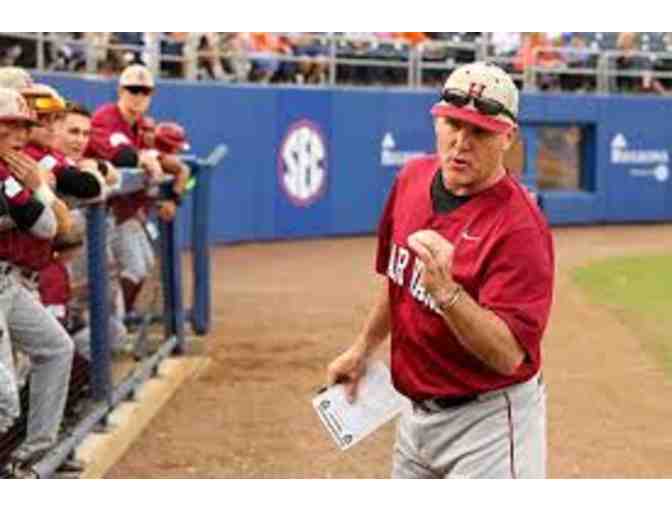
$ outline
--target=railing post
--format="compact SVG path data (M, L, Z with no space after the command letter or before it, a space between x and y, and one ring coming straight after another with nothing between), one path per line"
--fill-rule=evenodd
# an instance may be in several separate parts
M329 34L330 42L330 47L329 70L329 82L330 86L335 86L336 82L337 66L336 68L337 48L336 36L332 33Z
M161 260L161 277L163 289L164 313L164 330L166 339L172 336L178 338L174 353L181 355L184 351L184 313L182 299L182 283L181 254L179 242L179 230L177 226L179 222L180 208L178 207L172 222L159 221ZM172 183L162 185L166 187L171 187Z
M598 64L597 85L597 89L599 93L608 94L610 91L610 86L609 61L610 55L608 52L599 56L598 60Z
M107 246L106 217L104 204L96 203L89 206L87 212L88 285L89 294L91 359L90 376L92 387L92 396L94 400L99 401L111 402L111 358L108 321L109 315L109 296L107 266Z
M183 74L186 79L191 80L196 80L198 72L198 45L200 38L200 33L192 33L190 32L185 43L183 54L184 59L183 62ZM216 48L217 60L219 66L219 45Z
M44 71L46 66L45 64L46 60L45 55L45 43L44 39L45 37L43 32L38 32L37 43L36 41L37 46L36 57L37 61L36 64L37 70Z
M192 327L197 334L204 335L210 330L211 298L210 291L211 287L209 283L211 280L209 222L211 215L206 213L210 208L211 177L212 167L208 165L202 165L192 164L192 170L197 179L197 184L194 190L192 209L192 236L193 292Z

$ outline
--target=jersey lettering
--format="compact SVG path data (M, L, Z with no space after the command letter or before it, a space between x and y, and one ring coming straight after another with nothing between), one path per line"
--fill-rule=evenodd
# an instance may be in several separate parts
M410 251L391 242L391 249L388 264L387 276L396 284L401 287L405 287L405 283L404 274L411 257ZM424 265L420 259L415 258L410 282L408 290L413 298L432 310L438 313L438 308L434 300L421 283L421 277L424 269Z

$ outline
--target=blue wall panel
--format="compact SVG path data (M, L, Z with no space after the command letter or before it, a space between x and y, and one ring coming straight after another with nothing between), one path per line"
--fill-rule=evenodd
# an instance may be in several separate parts
M223 242L363 233L372 232L400 164L414 154L432 152L434 141L430 108L436 99L436 93L393 90L309 89L196 84L169 82L159 84L150 113L158 119L173 119L185 125L191 137L193 152L204 157L218 144L227 144L229 152L213 175L212 239ZM663 98L643 98L534 94L521 97L521 118L529 144L537 126L576 124L592 129L594 136L588 136L585 166L592 171L593 190L581 192L541 192L549 220L556 224L672 220L672 184L669 178L669 156L672 145L672 129L667 128L672 114L672 102ZM69 97L92 106L115 99L116 85L111 81L47 76L42 78ZM293 196L281 183L288 170L285 158L292 159L291 189L309 189L326 169L325 187L305 203ZM614 148L635 161L621 162L614 158ZM291 138L294 144L287 153L281 153L282 143ZM303 135L291 132L291 127L309 126ZM315 161L320 145L326 152L326 158ZM317 132L320 142L316 142L311 134Z

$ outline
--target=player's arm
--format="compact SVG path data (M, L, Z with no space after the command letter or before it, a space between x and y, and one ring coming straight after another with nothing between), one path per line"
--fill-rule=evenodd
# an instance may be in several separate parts
M161 153L159 158L163 171L174 176L173 189L174 195L173 199L177 199L179 205L179 198L184 193L186 186L191 174L189 166L182 161L175 155Z
M60 170L56 175L56 191L61 194L66 195L85 200L94 199L102 196L105 187L102 176L98 175L97 164L94 170L84 166L80 169L75 167L66 167Z
M437 304L445 321L454 333L462 345L491 369L504 375L514 375L525 359L525 351L515 338L505 322L494 313L482 307L463 290L459 290L455 287L446 287L445 291L436 296ZM457 298L453 297L455 292L459 292ZM451 305L453 299L457 300Z
M327 369L327 385L344 382L346 394L351 402L355 400L359 382L366 370L366 362L378 347L388 338L391 327L391 317L389 291L389 284L385 276L387 262L390 256L392 227L392 212L394 208L397 187L395 183L384 210L378 229L378 246L376 260L376 271L383 277L373 305L368 315L360 334L350 348L330 363Z
M491 262L485 270L484 283L476 300L454 281L452 275L452 245L437 233L428 231L434 237L427 242L421 242L413 236L409 237L409 245L425 265L422 282L426 290L432 295L443 318L464 348L470 352L492 370L504 375L513 375L526 360L535 354L546 324L550 310L553 275L553 268L543 245L543 241L533 228L526 228L508 235L497 244L490 257Z
M8 151L1 156L8 163L10 171L13 177L12 182L7 178L6 191L16 189L13 183L19 184L21 191L17 196L23 197L24 192L47 207L52 209L57 221L57 235L66 234L70 230L72 223L69 210L66 204L57 198L46 182L46 177L40 169L37 163L27 155L14 151ZM23 202L24 198L20 198L18 202Z
M27 188L13 177L9 177L3 181L2 204L4 213L2 219L9 218L13 227L30 233L36 237L43 239L50 239L56 236L57 230L57 221L53 210L37 200Z

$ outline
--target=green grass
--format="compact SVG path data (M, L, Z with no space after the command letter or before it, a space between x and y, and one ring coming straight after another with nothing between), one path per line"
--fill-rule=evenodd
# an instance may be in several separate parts
M604 305L640 339L645 350L654 356L666 372L668 376L672 376L672 256L666 255L656 256L616 257L596 262L576 269L573 275L575 282L586 291L593 301Z

